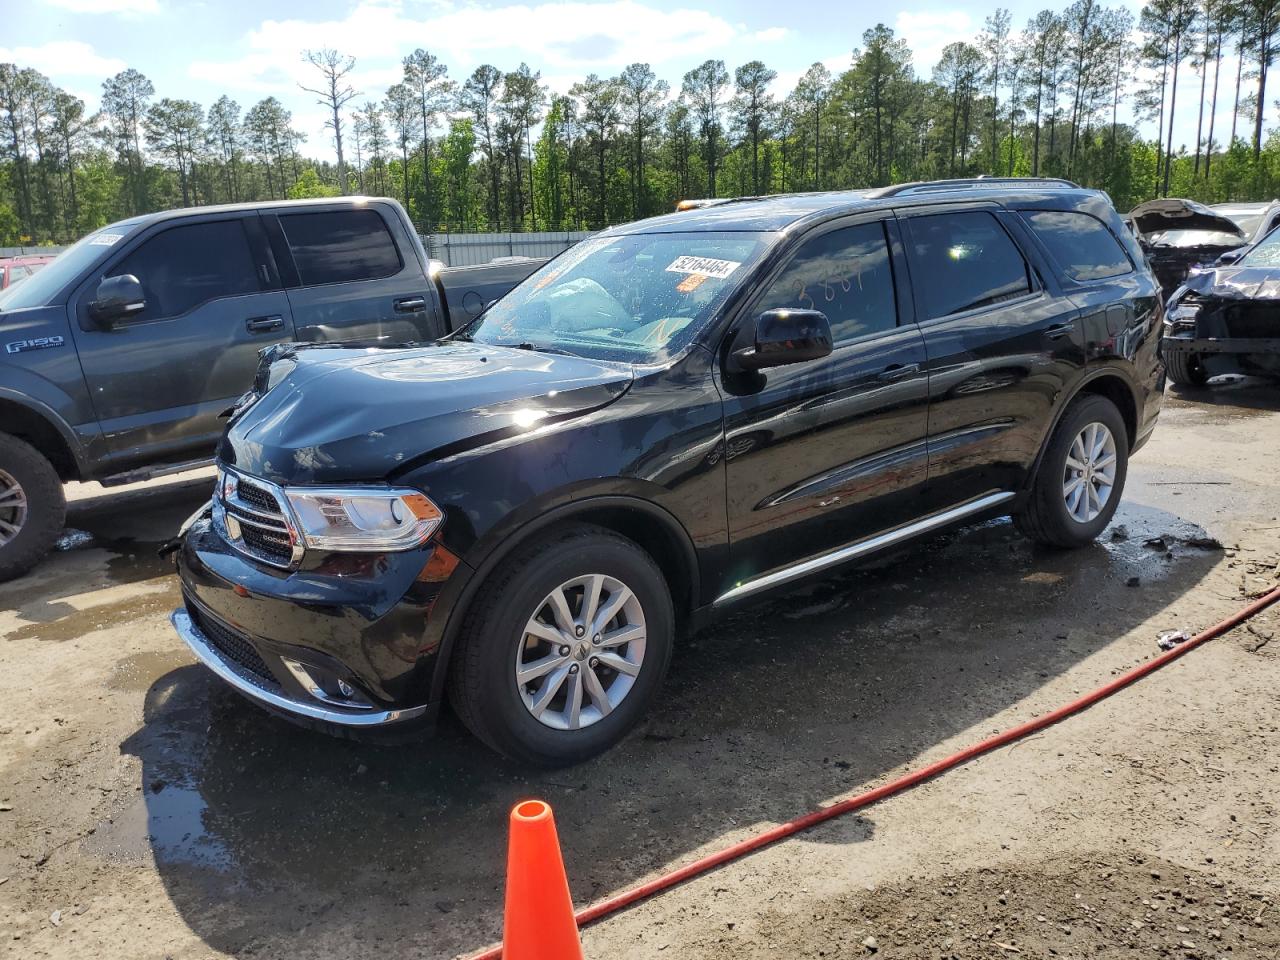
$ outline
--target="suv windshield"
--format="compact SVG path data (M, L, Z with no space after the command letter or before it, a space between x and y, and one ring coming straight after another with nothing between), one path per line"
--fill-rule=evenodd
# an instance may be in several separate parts
M563 352L595 358L641 363L658 360L684 348L750 272L776 235L750 232L687 232L622 235L587 239L539 269L457 335L461 338L491 344Z
M62 288L76 279L86 267L105 254L116 243L123 239L137 225L137 221L124 221L93 232L59 254L42 269L27 278L23 283L12 286L0 293L0 311L22 309L48 305Z

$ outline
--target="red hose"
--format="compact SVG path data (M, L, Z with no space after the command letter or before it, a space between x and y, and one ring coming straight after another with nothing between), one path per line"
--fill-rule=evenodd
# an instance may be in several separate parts
M1251 618L1280 599L1280 590L1278 586L1220 622L1161 655L1131 669L1091 692L1048 713L973 744L947 757L908 773L881 786L814 811L760 833L584 908L575 914L579 928L771 844L822 823L860 809L920 784L942 773L993 750L1051 726L1101 701ZM502 956L502 946L498 945L471 956L470 960L496 960Z

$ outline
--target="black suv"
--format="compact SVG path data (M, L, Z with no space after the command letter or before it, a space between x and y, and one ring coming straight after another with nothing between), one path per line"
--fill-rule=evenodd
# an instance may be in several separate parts
M1087 544L1110 522L1124 487L1128 457L1151 435L1161 402L1161 297L1139 248L1104 195L1061 181L974 180L728 202L607 230L548 263L466 328L427 347L397 350L306 347L285 351L234 417L219 449L220 474L210 511L189 520L176 553L186 604L172 616L179 634L206 665L255 702L333 728L379 728L433 715L446 698L482 741L513 758L542 765L574 762L609 747L638 722L654 699L679 632L740 601L950 525L1011 513L1026 534L1059 548Z

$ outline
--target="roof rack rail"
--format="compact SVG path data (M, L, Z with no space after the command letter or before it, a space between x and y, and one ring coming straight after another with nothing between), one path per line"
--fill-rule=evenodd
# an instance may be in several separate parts
M990 189L1005 186L1033 186L1080 189L1080 185L1072 181L1060 178L1046 177L1002 177L981 176L971 178L913 182L887 187L873 193L875 197L880 198L959 189Z

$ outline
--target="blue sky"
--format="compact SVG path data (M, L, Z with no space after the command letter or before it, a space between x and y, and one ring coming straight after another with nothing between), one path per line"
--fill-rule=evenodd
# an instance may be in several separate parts
M779 72L778 88L788 87L813 62L820 59L835 71L846 66L864 31L880 20L895 29L913 49L918 73L929 75L939 50L952 40L973 38L995 6L965 1L891 0L873 5L828 2L745 0L700 4L694 0L612 0L592 3L491 0L463 3L440 0L310 0L305 5L261 0L27 0L9 5L0 37L0 59L35 67L95 107L102 80L128 65L150 76L159 95L194 99L206 105L225 92L245 106L273 94L294 112L296 125L308 135L307 154L332 155L321 109L297 86L312 70L300 61L303 48L333 46L358 58L355 86L377 100L400 75L400 57L420 45L443 58L455 79L487 61L507 70L526 60L555 89L562 91L589 71L612 76L630 61L646 61L677 90L684 72L709 57L723 58L730 67L758 57ZM1046 2L1040 0L1007 3L1017 30ZM1181 98L1188 111L1179 110L1177 140L1195 136L1190 96ZM1120 0L1136 12L1136 0ZM1194 84L1189 69L1183 81Z

